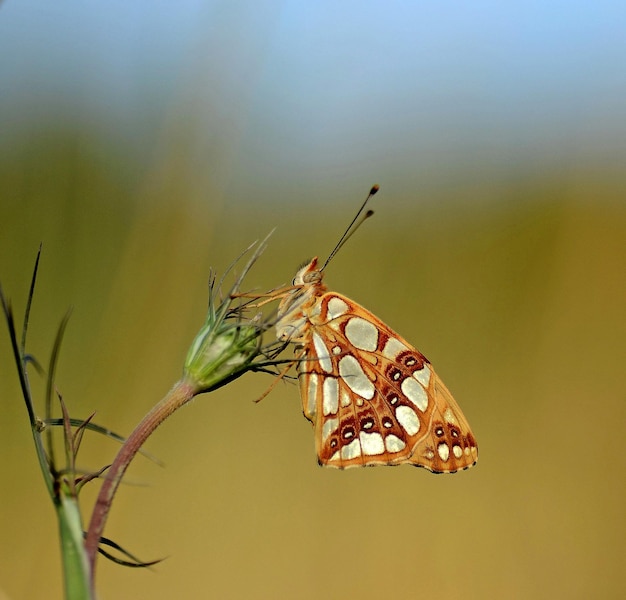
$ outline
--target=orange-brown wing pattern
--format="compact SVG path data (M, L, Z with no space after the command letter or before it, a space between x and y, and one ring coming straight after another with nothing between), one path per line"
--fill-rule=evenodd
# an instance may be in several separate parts
M300 362L300 386L304 414L314 424L317 455L320 464L342 468L353 466L411 464L439 473L452 473L472 466L477 461L477 445L466 419L450 393L438 377L427 359L370 312L340 294L328 292L319 296L304 314L308 322L303 337L303 358Z

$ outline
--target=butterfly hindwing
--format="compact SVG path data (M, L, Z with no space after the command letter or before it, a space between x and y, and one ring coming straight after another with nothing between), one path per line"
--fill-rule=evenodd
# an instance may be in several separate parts
M318 296L307 312L308 327L302 338L303 354L299 369L301 394L305 416L314 423L317 455L320 464L341 468L370 465L410 463L437 472L453 472L473 465L477 457L477 447L466 420L450 393L435 373L427 359L370 312L340 294L327 292Z

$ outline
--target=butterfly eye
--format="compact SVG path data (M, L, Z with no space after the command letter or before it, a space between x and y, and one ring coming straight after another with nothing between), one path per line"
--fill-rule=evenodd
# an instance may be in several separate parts
M303 282L306 283L317 283L321 281L322 279L322 275L320 271L312 271L308 273L306 273L303 277Z

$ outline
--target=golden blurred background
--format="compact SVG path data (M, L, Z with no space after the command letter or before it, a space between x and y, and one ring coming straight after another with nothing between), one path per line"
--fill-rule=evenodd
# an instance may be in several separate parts
M162 426L146 446L166 467L137 458L117 496L105 534L145 560L167 558L152 569L128 569L100 560L98 571L99 598L304 598L622 598L626 592L623 570L626 559L626 384L626 200L625 10L616 3L457 3L205 2L186 0L178 4L136 2L74 7L38 2L5 2L0 8L0 282L21 317L37 245L44 245L29 334L29 350L45 364L64 311L73 306L56 380L72 413L126 434L179 377L187 348L204 319L210 266L222 272L249 243L276 228L266 252L247 279L247 288L267 289L289 281L300 262L316 254L326 257L373 182L382 186L373 203L376 213L327 268L327 285L369 308L427 355L466 413L480 446L478 467L450 477L407 467L338 471L317 467L311 426L303 419L297 387L286 383L255 405L272 378L252 373L211 395L200 396ZM0 592L12 600L63 597L56 520L39 472L7 340L0 336ZM90 434L79 458L91 470L113 460L117 443ZM87 489L83 507L87 518L95 496ZM44 385L33 373L34 386L40 400Z

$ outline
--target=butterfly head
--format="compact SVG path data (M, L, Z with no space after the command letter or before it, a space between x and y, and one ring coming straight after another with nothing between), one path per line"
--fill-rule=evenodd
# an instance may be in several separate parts
M285 295L278 308L278 317L276 325L278 340L288 341L299 342L307 330L308 323L306 315L326 289L323 283L323 274L318 267L318 258L314 257L297 271L292 283L292 287Z
M292 283L295 286L307 286L321 283L323 276L322 272L318 267L318 257L315 257L307 262L301 267L297 271Z

